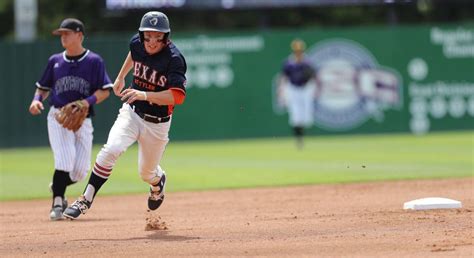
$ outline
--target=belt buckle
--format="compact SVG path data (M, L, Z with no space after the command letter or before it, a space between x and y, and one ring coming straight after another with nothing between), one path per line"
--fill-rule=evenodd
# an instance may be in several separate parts
M144 118L145 117L149 117L154 118L156 119L159 118L159 117L146 114L147 113L143 113Z

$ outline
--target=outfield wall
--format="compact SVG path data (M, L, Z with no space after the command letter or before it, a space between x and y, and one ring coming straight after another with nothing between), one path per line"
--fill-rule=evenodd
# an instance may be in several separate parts
M285 58L289 56L289 42L296 37L304 39L308 45L307 54L318 77L317 93L314 98L315 124L308 132L313 135L334 134L409 132L421 134L433 131L474 129L474 24L452 24L446 25L385 27L329 28L309 28L297 30L258 31L193 34L173 33L173 39L188 60L188 73L187 98L185 104L176 108L170 138L174 140L215 139L290 136L286 111L275 96L275 79ZM31 146L48 145L45 114L34 118L27 112L34 90L34 83L39 79L50 54L61 51L60 42L56 39L28 44L0 43L0 64L2 99L0 114L0 147ZM86 38L85 46L102 55L113 81L126 55L129 34L122 37ZM108 131L116 117L120 102L112 94L109 99L97 107L97 115L94 119L95 135L94 142L100 144L106 141Z

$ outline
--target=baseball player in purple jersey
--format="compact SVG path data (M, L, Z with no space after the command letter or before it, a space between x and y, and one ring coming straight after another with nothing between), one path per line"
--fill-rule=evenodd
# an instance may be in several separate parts
M62 214L67 207L67 202L65 196L66 187L85 178L90 167L93 132L93 127L90 117L94 115L93 106L105 100L109 95L109 89L113 86L107 74L103 60L99 55L83 47L84 33L84 24L77 19L69 18L63 21L58 29L53 31L53 35L60 35L62 45L66 51L52 55L41 78L36 84L36 92L29 108L30 114L35 115L40 114L44 108L42 101L51 96L49 100L50 107L47 118L49 140L54 156L54 163L55 169L52 182L50 186L53 194L53 202L50 216L50 220L60 220L64 218ZM74 132L64 128L56 121L55 116L59 109L69 103L81 99L83 104L89 108L88 118L84 122L79 130Z
M297 140L297 146L300 150L303 146L303 141L304 129L311 126L313 122L313 102L315 90L315 72L304 56L305 44L301 39L296 39L291 42L291 48L293 52L292 56L286 60L283 66L279 82L279 97L284 99L289 115L289 123Z
M108 140L97 156L95 164L83 195L64 211L64 216L74 219L85 213L91 206L95 196L101 187L108 179L119 156L137 140L139 145L138 168L141 179L149 185L148 210L155 210L159 208L164 199L166 176L160 165L161 159L168 141L168 134L171 124L174 105L183 104L186 91L185 87L186 81L185 73L187 68L185 60L181 53L169 39L170 31L169 21L166 15L160 12L154 11L147 13L142 17L138 34L132 37L129 46L130 50L114 83L114 93L125 102L120 110L117 118L109 133ZM133 74L132 87L124 90L124 79L131 69Z

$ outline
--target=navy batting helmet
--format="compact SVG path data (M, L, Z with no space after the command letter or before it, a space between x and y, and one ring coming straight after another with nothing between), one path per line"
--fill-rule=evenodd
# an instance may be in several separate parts
M169 22L168 18L164 13L156 11L150 11L145 14L142 18L140 23L139 32L142 43L143 41L143 32L146 31L154 31L161 32L165 33L165 39L169 36L170 30Z

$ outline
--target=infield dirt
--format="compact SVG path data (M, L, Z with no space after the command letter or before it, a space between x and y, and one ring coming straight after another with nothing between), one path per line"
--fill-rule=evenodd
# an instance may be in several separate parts
M146 212L146 193L139 195L111 197L98 196L89 212L75 221L48 221L50 200L1 202L0 224L1 228L0 257L34 257L53 256L100 257L203 256L278 256L297 257L306 256L413 257L473 257L473 212L474 207L473 190L474 177L463 179L402 181L389 182L302 186L198 192L167 193L163 206L152 214ZM461 200L463 209L416 211L402 210L403 202L424 197L443 197ZM151 230L147 223L150 219L162 226L157 230ZM70 202L77 196L69 196Z

